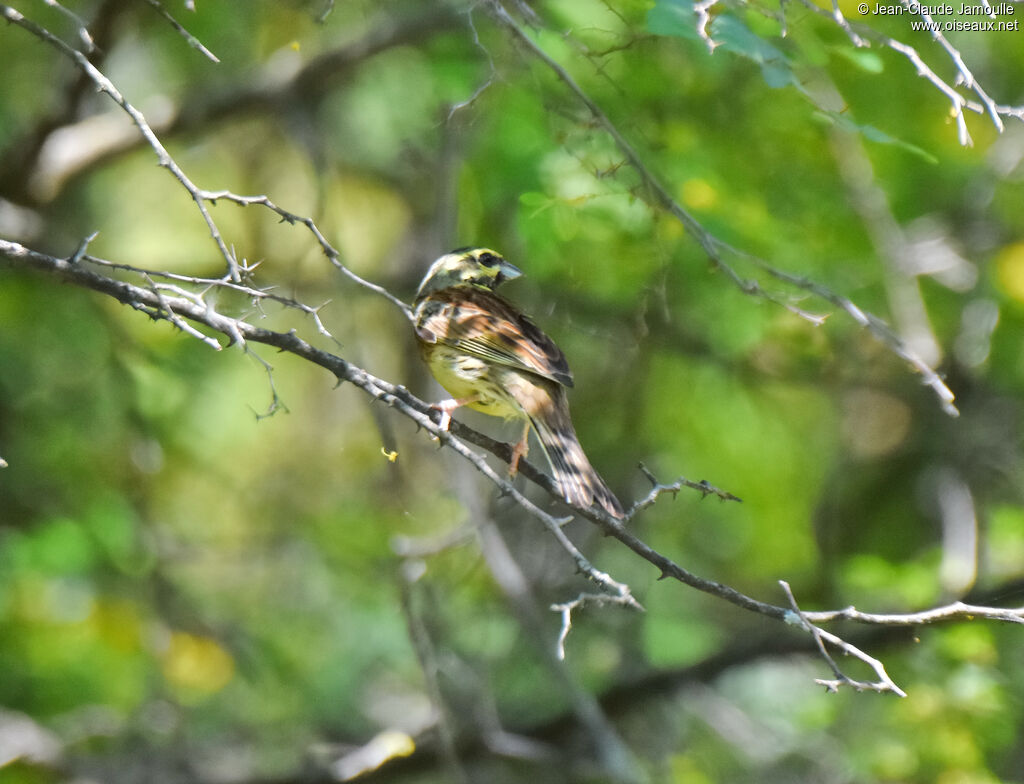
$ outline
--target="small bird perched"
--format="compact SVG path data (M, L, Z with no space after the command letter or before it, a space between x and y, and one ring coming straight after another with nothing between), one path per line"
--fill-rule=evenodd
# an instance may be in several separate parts
M415 330L421 352L435 379L454 397L435 406L442 411L441 428L447 429L452 411L464 405L493 416L525 420L522 438L514 447L510 473L515 474L520 457L525 456L530 426L535 430L550 465L561 494L569 502L586 509L596 502L616 519L625 516L620 503L589 462L579 442L570 417L566 389L573 386L572 374L562 351L531 320L493 290L504 281L520 277L523 273L494 251L486 248L459 248L434 261L419 287L415 304Z

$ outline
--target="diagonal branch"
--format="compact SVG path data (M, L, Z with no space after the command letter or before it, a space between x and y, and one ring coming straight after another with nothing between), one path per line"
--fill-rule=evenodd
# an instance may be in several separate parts
M111 264L85 254L85 243L67 260L30 249L16 242L0 239L0 266L35 270L111 297L158 320L168 320L178 326L185 320L226 336L230 342L267 344L323 367L341 381L347 381L402 414L476 468L502 492L545 526L575 563L578 570L599 587L610 603L642 609L627 586L594 567L562 529L568 518L557 518L542 510L489 465L483 455L467 446L473 442L506 462L511 458L512 446L494 440L454 420L448 430L441 430L435 420L439 412L404 388L380 378L334 354L315 348L292 331L281 332L260 328L243 319L228 317L193 292L175 290L157 281L162 274L131 267L148 285L140 286L93 272L86 265ZM627 529L626 524L664 492L672 492L684 486L729 497L704 482L679 481L676 485L663 485L656 483L649 497L634 505L623 522L598 509L573 509L574 514L587 519L661 571L661 578L670 578L746 610L805 627L841 620L880 626L908 626L980 618L1009 623L1024 623L1024 608L1004 608L970 605L958 602L918 613L888 615L861 612L852 607L834 611L806 612L759 601L727 585L694 574L656 550ZM561 501L553 481L524 460L519 471ZM872 659L836 636L819 628L820 640L872 663ZM208 340L194 328L187 333ZM569 613L580 604L568 603ZM585 604L595 602L593 598L582 597ZM237 284L223 283L238 291Z
M811 634L820 654L829 665L835 676L834 680L816 679L817 683L825 686L831 692L836 692L841 685L849 686L858 691L870 690L880 692L890 692L904 698L907 694L892 681L881 661L867 654L859 648L826 631L811 623L799 607L788 583L780 580L779 582L791 605L793 614L787 621L800 626ZM880 679L875 682L871 682L854 680L843 673L827 650L826 643L833 645L845 654L853 656L869 665Z
M171 15L158 0L143 0L148 4L171 25L176 32L185 39L186 42L214 63L220 63L219 58L215 55Z
M573 560L578 571L610 595L620 597L624 604L640 609L628 586L593 566L562 529L569 518L557 518L541 509L491 467L483 456L471 449L459 436L470 429L463 426L441 429L433 419L439 412L401 387L383 380L336 355L320 350L302 339L293 331L283 333L257 327L244 320L225 316L209 304L190 297L168 296L154 286L142 287L101 275L85 268L81 262L92 262L92 257L76 252L77 262L43 254L16 243L0 239L0 261L53 274L68 282L105 294L158 320L165 319L180 327L182 317L225 335L233 342L255 342L273 346L319 365L334 374L339 381L347 381L401 413L472 465L492 482L504 495L508 495L531 515L543 524ZM197 337L197 331L190 327L186 333Z

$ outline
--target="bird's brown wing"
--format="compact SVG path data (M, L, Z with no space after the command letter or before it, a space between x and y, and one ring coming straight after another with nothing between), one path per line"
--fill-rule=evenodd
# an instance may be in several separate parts
M420 339L429 343L441 342L458 350L496 364L536 374L568 387L573 386L572 375L564 355L554 342L509 302L489 291L467 287L454 287L432 293L418 304L416 332Z

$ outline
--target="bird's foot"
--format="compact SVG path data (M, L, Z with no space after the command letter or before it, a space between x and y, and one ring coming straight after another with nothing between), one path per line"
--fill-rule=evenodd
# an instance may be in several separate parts
M442 431L448 431L452 420L451 415L453 411L462 406L476 401L476 397L461 399L450 399L433 404L431 408L435 409L441 412L441 418L438 424L438 428ZM433 440L438 441L439 437L434 435Z
M513 445L509 466L508 475L510 479L514 478L517 474L520 460L527 456L529 449L528 444L529 424L527 421L521 440Z

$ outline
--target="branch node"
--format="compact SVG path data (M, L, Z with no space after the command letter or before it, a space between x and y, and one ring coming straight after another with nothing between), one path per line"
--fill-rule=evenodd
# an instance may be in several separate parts
M86 256L88 247L91 243L98 235L100 231L95 231L83 238L75 251L67 260L69 264L76 265Z

